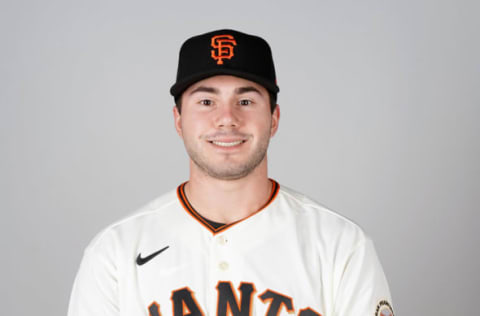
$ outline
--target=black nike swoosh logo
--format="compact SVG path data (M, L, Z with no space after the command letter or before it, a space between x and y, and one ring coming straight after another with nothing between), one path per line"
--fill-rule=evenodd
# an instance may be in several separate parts
M139 265L142 265L146 263L170 247L168 246L165 247L153 253L146 257L142 258L140 252L136 259L136 263Z

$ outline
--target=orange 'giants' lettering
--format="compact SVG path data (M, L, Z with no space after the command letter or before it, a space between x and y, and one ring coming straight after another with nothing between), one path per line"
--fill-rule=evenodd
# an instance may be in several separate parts
M230 59L235 55L233 50L237 43L232 35L214 35L211 40L211 46L215 49L211 51L211 57L215 60L217 60L217 64L219 65L223 64L223 59Z
M256 289L254 283L245 282L241 282L238 288L240 296L229 281L219 281L216 287L218 295L217 302L217 314L214 316L252 316L252 312L254 303L253 300ZM172 292L171 300L173 312L172 316L204 316L205 314L196 300L194 293L189 287L184 287ZM290 314L294 314L293 298L268 289L257 297L264 303L268 303L268 307L265 316L278 316L283 308ZM148 307L149 316L162 316L160 309L160 305L154 300ZM320 313L308 307L299 310L297 316L322 316ZM393 315L391 312L384 315Z
M160 309L160 308L159 304L155 301L149 306L148 311L149 309L149 316L161 316Z
M234 316L250 316L252 307L252 299L255 289L252 283L248 283L242 282L239 287L241 294L239 301L237 297L230 282L220 281L217 286L218 295L217 316L225 316L229 315Z
M267 290L259 296L262 301L263 302L267 301L271 301L269 308L267 312L266 316L277 316L283 304L288 312L292 313L294 310L292 299L289 297L275 292L270 290Z
M322 316L322 315L310 308L304 308L306 309L301 309L298 316Z
M204 316L203 312L192 294L193 292L187 287L174 291L171 298L173 305L173 316Z

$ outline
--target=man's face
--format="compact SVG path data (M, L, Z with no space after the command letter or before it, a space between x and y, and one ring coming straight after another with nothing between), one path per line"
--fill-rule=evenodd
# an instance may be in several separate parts
M270 139L275 133L278 127L279 113L278 105L273 113L271 113L268 92L264 87L251 81L233 76L225 76L221 75L208 78L195 83L183 93L181 101L181 113L174 107L175 126L178 133L182 138L188 153L194 166L215 179L232 180L245 177L262 164L266 167L266 154Z

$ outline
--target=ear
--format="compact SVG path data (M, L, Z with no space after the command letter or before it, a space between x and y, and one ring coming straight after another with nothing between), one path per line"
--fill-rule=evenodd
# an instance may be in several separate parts
M183 137L181 121L181 115L178 111L178 109L175 105L173 108L174 124L176 130L178 135L181 137Z
M278 104L277 104L272 114L271 134L270 138L271 137L273 137L276 133L278 129L280 116L280 108Z

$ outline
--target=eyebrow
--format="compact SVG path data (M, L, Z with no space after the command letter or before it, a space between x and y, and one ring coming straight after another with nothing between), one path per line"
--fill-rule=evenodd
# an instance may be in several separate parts
M252 86L246 86L244 87L240 87L235 89L235 93L237 94L241 94L250 92L254 92L260 95L262 95L260 91L256 88Z
M219 90L216 88L203 86L199 86L190 92L189 95L191 95L198 92L206 92L215 94L219 94Z

